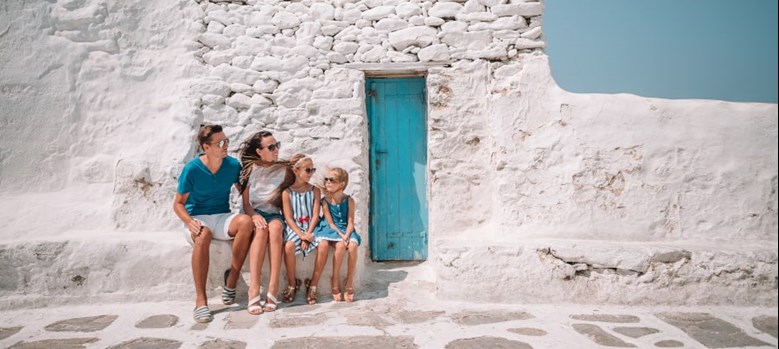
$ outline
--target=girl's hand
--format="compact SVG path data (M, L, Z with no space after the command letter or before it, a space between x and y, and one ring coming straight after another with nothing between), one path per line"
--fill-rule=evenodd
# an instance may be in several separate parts
M314 238L315 240L313 233L306 233L308 234L304 234L303 239L304 240L311 243L312 242L314 242Z
M350 243L350 237L351 233L349 233L344 235L344 242L346 245L347 249L347 251Z
M257 229L261 230L267 227L267 223L265 219L259 214L257 214L252 216L252 220L254 224Z
M306 251L309 247L310 243L309 242L305 240L301 240L301 250Z

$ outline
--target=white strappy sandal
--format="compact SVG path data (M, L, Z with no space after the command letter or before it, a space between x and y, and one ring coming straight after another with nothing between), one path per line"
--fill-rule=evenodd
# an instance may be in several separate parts
M264 312L271 312L276 310L278 301L269 291L266 296L266 300L264 308Z

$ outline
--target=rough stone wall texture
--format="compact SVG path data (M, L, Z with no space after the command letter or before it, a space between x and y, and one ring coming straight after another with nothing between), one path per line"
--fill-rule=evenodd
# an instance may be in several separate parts
M0 151L0 218L3 222L0 285L4 297L20 290L26 303L37 293L66 299L69 293L121 298L162 296L191 285L181 263L164 264L163 260L186 252L186 245L159 248L156 267L171 277L155 287L148 278L134 273L136 255L112 264L113 274L128 276L83 288L84 265L70 260L81 253L103 261L107 257L61 244L71 235L80 239L97 231L119 231L101 240L121 244L139 231L179 235L180 226L170 207L180 169L195 154L194 137L201 122L224 124L235 151L239 142L260 129L272 130L283 144L282 157L297 152L311 153L318 165L344 166L352 175L348 191L358 202L357 230L368 238L368 136L365 111L364 77L375 72L422 72L427 76L430 263L436 268L439 295L485 301L648 302L655 295L680 295L676 298L654 297L673 303L776 303L777 183L777 105L695 100L665 100L626 95L570 94L557 87L550 74L541 24L543 2L506 0L428 1L367 0L355 1L206 1L184 0L148 1L61 0L2 3L0 14L0 135L8 142ZM63 251L55 273L27 267L40 258L39 249ZM124 294L115 290L129 280L149 287ZM477 292L483 284L503 286L512 292ZM364 263L370 262L368 243L361 247ZM591 241L572 248L566 238ZM144 244L132 238L132 252ZM647 243L647 251L627 246ZM79 248L107 248L99 245L81 244ZM523 290L530 283L539 290Z

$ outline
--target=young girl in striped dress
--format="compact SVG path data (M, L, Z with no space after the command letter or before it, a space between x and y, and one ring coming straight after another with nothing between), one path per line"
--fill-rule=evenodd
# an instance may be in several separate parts
M282 209L286 224L284 240L285 258L285 263L287 271L288 284L283 293L283 302L288 303L293 302L297 291L301 284L301 280L296 278L296 255L301 254L305 257L312 251L316 249L317 244L313 233L319 221L320 211L320 189L308 183L316 170L313 163L312 159L302 154L295 154L290 160L290 164L295 175L295 183L282 193Z

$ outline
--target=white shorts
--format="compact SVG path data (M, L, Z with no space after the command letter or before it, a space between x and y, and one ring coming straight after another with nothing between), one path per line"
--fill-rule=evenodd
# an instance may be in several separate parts
M212 239L221 240L231 240L235 239L228 234L230 222L239 214L229 212L225 213L208 215L201 215L193 216L192 218L200 221L202 225L208 228L212 233ZM194 246L194 242L192 238L192 234L187 225L184 226L184 235L186 240L190 245Z

